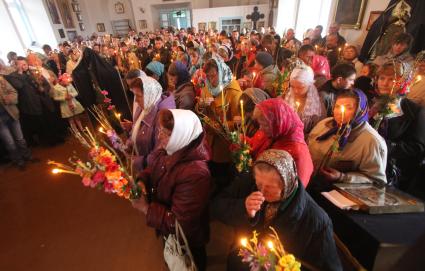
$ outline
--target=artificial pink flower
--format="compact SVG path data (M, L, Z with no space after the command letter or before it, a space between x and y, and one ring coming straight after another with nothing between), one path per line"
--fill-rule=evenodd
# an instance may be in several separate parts
M109 98L105 98L104 101L104 103L111 103L111 99Z
M102 183L106 180L106 178L103 172L99 171L95 171L97 172L93 175L92 180L92 186L95 186Z
M102 89L101 94L106 95L108 95L108 91L104 90L103 91Z
M114 109L116 107L113 105L109 105L107 109L108 111L109 109L109 111Z
M83 177L82 182L84 186L90 186L91 182L91 178L89 177Z

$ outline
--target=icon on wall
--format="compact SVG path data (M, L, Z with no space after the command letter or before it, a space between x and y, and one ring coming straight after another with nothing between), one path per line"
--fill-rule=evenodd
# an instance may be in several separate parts
M105 32L105 27L104 23L97 23L97 31L100 32Z
M217 22L213 21L214 22L208 22L208 29L211 30L216 30L216 26Z
M121 2L117 2L115 5L115 12L118 14L120 14L124 13L124 4Z
M50 15L53 24L61 24L61 23L57 8L55 3L54 0L46 0L46 5Z
M147 21L145 20L139 20L139 28L142 29L146 29L147 27Z
M61 15L64 27L68 29L71 28L75 28L74 22L72 17L72 13L68 2L67 0L57 0L57 4Z
M206 29L206 23L205 22L202 22L198 23L198 30L201 31L205 31Z
M62 29L58 29L59 34L61 39L62 39L66 37L65 34L64 30Z
M79 26L81 31L85 31L85 27L84 23L79 23Z
M70 42L74 41L77 37L77 31L67 31L67 34L69 41L72 41Z

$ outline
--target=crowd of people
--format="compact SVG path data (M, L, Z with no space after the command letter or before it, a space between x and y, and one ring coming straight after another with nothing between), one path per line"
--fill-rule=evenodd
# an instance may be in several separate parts
M388 51L364 63L358 60L358 47L347 43L339 33L339 24L333 23L326 36L322 36L323 27L319 25L307 33L302 41L296 40L294 30L289 28L281 38L272 28L247 33L167 29L138 34L131 30L127 37L98 36L59 45L59 52L46 45L42 47L44 54L29 51L26 57L8 53L9 65L2 65L0 79L0 136L13 162L22 168L31 157L29 146L40 144L60 144L66 138L66 127L82 129L82 114L89 109L79 103L79 94L72 84L72 72L79 65L83 49L88 46L109 65L116 67L134 98L132 106L132 119L122 121L121 125L136 153L133 165L149 196L133 202L133 206L145 215L149 225L165 236L174 231L175 219L181 224L187 238L198 269L205 270L207 257L205 247L209 239L209 219L217 219L236 228L238 233L255 230L261 232L272 226L278 231L288 251L305 262L322 270L342 270L332 233L332 221L310 196L310 191L321 190L333 182L354 183L374 183L391 185L419 197L425 198L425 189L421 179L424 175L425 133L425 53L420 53L414 58L409 52L413 37L405 32L395 35ZM242 174L235 170L228 142L210 126L202 123L200 115L223 122L233 129L245 121L246 131L244 138L249 144L253 163L250 173ZM229 255L228 270L248 269L233 252ZM244 105L244 118L241 119L241 100Z

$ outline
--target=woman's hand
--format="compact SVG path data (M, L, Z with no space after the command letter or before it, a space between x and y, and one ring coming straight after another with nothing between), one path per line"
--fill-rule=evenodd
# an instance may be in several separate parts
M126 131L130 131L132 127L133 122L132 124L132 122L125 119L121 122L120 123L122 128L126 130Z
M322 168L321 171L320 171L324 178L329 181L335 182L340 180L342 176L342 172L338 171L338 170L331 168Z
M135 200L131 200L132 205L133 207L141 212L146 215L148 210L149 205L144 196L143 196L140 198Z
M246 198L245 203L245 207L249 217L252 218L254 217L257 212L261 209L261 206L265 200L265 199L262 193L258 191L252 193Z

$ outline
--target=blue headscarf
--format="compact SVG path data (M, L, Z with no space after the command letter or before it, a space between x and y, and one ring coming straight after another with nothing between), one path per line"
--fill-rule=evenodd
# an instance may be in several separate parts
M218 67L218 75L219 81L217 86L215 87L212 86L208 79L206 80L206 84L209 92L211 93L213 97L217 97L221 92L221 87L224 89L231 83L232 79L232 73L231 69L227 66L221 57L214 56L212 59L215 61Z
M148 69L159 77L161 77L164 72L164 66L161 62L157 61L151 61L146 67L146 69Z
M342 151L348 141L348 138L353 128L357 127L365 122L368 122L368 114L367 97L362 91L358 89L354 89L354 91L358 97L358 106L355 117L347 124L343 124L341 128L338 125L334 119L332 122L332 128L324 134L316 138L316 140L320 141L328 139L331 136L336 134L339 130L344 131L341 136L339 140L339 151Z
M172 74L178 75L177 76L177 78L176 89L180 87L182 85L190 81L191 78L189 73L185 64L184 64L180 61L176 61L172 63L169 68L169 73L171 69L172 71L171 75Z

